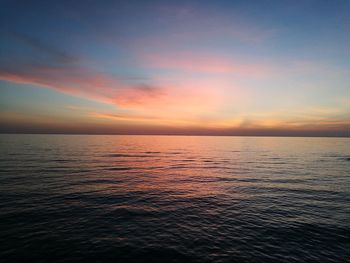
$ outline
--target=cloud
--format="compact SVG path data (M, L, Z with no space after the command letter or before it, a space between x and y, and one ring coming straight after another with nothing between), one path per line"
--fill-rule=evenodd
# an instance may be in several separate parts
M0 133L69 133L92 134L158 134L181 135L226 135L281 136L350 136L350 122L348 121L298 125L300 126L285 125L273 126L261 125L257 125L249 127L239 127L235 126L227 127L210 127L198 124L184 124L165 122L149 121L148 123L140 122L136 116L134 122L118 122L114 121L106 122L97 122L94 115L94 122L78 119L74 119L74 121L67 121L67 118L61 121L46 116L30 115L26 113L4 112L0 117L1 126L0 127ZM123 116L113 115L102 115L96 118L118 120L123 119Z
M270 65L258 64L251 64L216 55L192 52L176 52L178 53L158 54L148 54L144 56L144 62L151 67L161 69L166 69L177 70L183 72L205 73L214 74L230 74L259 77L264 77L272 75L274 71Z
M214 98L213 94L207 94L206 88L195 90L190 87L185 87L187 82L183 82L175 84L160 80L160 78L143 76L127 76L111 74L88 67L90 60L77 56L73 56L57 47L49 44L42 40L25 34L13 33L5 34L8 43L13 44L13 48L9 48L9 45L5 45L8 50L6 57L0 58L0 80L23 84L27 84L55 90L67 94L90 99L116 105L120 108L144 109L153 113L151 114L166 114L163 112L186 112L203 110L209 106L208 98ZM20 56L21 50L25 50L24 55Z
M79 57L70 54L53 45L51 45L40 39L26 34L13 32L2 32L4 39L3 48L6 54L0 58L0 80L24 84L28 84L56 90L60 92L113 104L123 107L138 107L144 105L151 106L155 101L167 96L166 91L152 84L152 80L145 78L137 78L118 76L118 77L83 66Z
M173 84L164 82L154 85L143 83L139 83L132 80L128 81L105 74L82 68L72 67L68 67L36 66L32 65L27 67L12 69L0 69L0 80L8 81L23 84L28 84L56 90L63 93L116 105L122 108L143 110L149 113L162 116L166 115L170 118L173 116L182 114L188 116L197 114L199 112L206 112L217 100L216 93L209 91L207 87L203 86L201 90L198 90L193 82L188 82Z
M71 63L78 62L78 58L67 53L58 48L53 45L48 44L41 40L32 36L21 33L12 32L7 34L7 36L13 40L16 44L21 44L21 46L26 46L31 49L38 54L41 54L41 56L45 56L49 59L51 59L55 61L55 63Z
M195 115L200 112L207 111L215 101L215 95L206 87L202 85L199 89L193 87L199 87L194 82L183 80L178 83L172 83L157 77L133 76L118 76L87 67L88 63L81 63L86 60L69 54L52 45L49 45L40 39L22 34L7 34L7 38L10 38L15 44L12 52L8 55L6 60L0 59L0 80L23 84L33 85L44 88L52 89L67 94L94 100L115 105L120 108L137 110L141 113L156 116L163 116L168 115L169 118L174 118L182 115L186 117ZM19 52L23 49L32 51L27 56L19 57L14 50Z
M44 40L30 35L26 33L21 33L13 31L0 30L2 38L1 48L4 55L0 57L0 66L3 68L11 69L25 66L26 65L64 66L68 66L77 65L80 61L78 57L71 54L59 47Z
M120 106L134 106L148 104L166 95L164 90L148 84L128 83L117 78L105 74L82 68L72 67L47 66L35 65L27 65L20 68L12 69L8 69L0 68L0 79L3 80L23 84L29 84L54 89L61 92L72 95L79 96L104 102L116 104Z
M130 125L135 124L148 126L161 125L168 125L183 126L194 125L193 121L185 119L177 119L172 117L160 116L147 115L136 113L138 114L132 113L127 113L119 114L111 113L89 112L88 116L92 117L94 120L101 119L111 123L126 123Z

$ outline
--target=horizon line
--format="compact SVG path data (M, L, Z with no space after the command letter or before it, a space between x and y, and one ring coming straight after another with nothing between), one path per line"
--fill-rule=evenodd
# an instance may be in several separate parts
M302 138L350 138L350 135L310 135L306 134L302 135L294 134L285 135L281 134L240 134L188 134L164 133L108 133L85 133L63 132L1 132L0 130L0 135L87 135L92 136L96 135L105 136L180 136L203 137L279 137Z

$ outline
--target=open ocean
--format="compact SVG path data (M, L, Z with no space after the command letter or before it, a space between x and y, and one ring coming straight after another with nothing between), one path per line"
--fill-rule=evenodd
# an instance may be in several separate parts
M342 262L350 262L350 138L228 137L162 136L96 136L64 135L0 135L0 262L7 262L165 262Z

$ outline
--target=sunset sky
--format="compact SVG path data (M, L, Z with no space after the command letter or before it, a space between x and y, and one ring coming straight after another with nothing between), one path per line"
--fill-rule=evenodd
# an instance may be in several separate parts
M201 1L31 1L1 0L0 8L0 132L48 133L155 134L242 135L283 135L350 136L350 1L343 0L323 1L235 1L231 0Z

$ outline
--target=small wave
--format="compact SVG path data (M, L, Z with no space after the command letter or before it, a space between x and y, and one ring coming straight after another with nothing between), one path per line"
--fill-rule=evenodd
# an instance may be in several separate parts
M150 209L146 209L134 207L119 207L115 208L108 213L107 216L116 217L122 217L130 219L137 217L142 217L140 218L149 217L158 217L163 216L166 214L164 212Z
M88 183L89 184L94 184L92 185L97 184L114 184L117 182L114 180L102 179L98 179L96 180L88 180L83 182L84 184Z
M331 158L338 158L336 159L341 160L350 161L350 155L346 155L332 154L327 154L329 155L325 155L322 157Z
M56 162L73 162L77 160L60 159L53 159L49 161Z
M0 162L8 162L15 161L15 159L2 158L1 157Z
M350 156L337 156L338 161L339 160L346 161L350 161Z
M180 169L194 168L196 167L191 167L186 164L177 164L175 165L171 165L167 167L165 167L163 168L167 170Z
M153 155L147 154L121 154L117 153L119 154L110 154L102 156L104 157L119 157L134 158L139 158L150 157Z
M116 171L121 171L132 170L136 168L128 167L109 167L111 168L106 168L103 170Z

